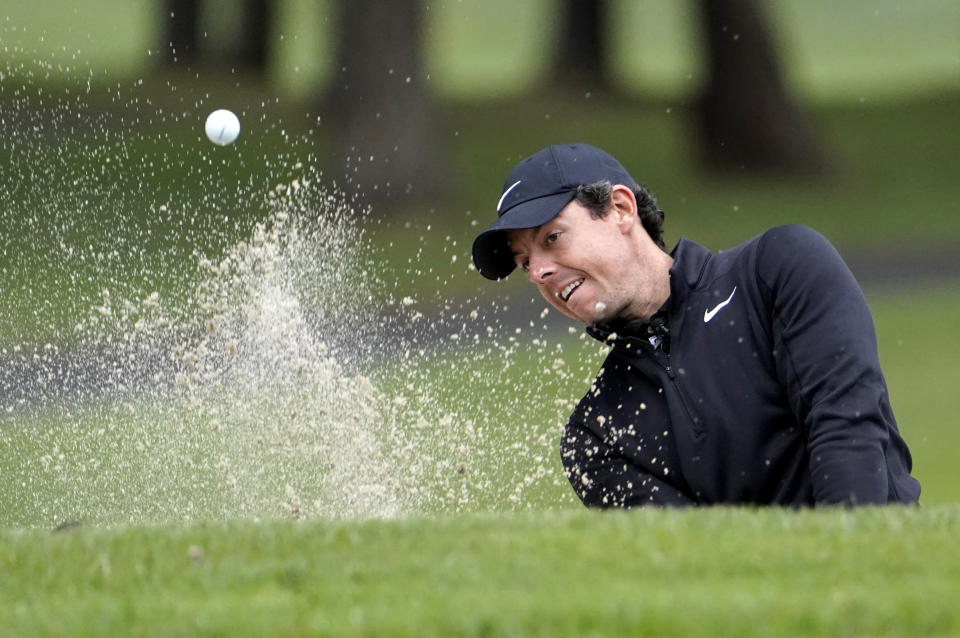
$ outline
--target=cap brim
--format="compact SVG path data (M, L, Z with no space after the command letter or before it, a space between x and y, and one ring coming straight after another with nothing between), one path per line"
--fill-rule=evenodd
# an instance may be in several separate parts
M506 239L505 231L533 228L543 225L555 217L575 197L575 191L565 191L524 202L508 210L486 229L479 234L474 241L472 251L474 264L479 272L485 277L492 280L502 279L511 273L516 267L512 253Z

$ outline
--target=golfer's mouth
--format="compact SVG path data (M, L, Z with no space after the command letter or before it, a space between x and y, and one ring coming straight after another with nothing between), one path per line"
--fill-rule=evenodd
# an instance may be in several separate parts
M570 283L566 286L558 293L558 297L560 297L565 303L569 298L572 294L584 281L582 278Z

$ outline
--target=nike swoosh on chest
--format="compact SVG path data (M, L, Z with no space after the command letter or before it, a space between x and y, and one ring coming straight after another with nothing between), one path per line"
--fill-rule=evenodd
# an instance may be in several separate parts
M728 298L711 309L705 309L703 319L704 323L710 322L717 314L731 303L737 290L735 285Z

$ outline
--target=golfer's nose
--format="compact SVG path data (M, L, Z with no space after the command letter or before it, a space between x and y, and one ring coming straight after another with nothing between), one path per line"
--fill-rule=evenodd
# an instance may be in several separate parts
M555 271L555 265L548 259L541 257L531 257L528 267L528 276L530 281L536 284L542 283L548 279Z

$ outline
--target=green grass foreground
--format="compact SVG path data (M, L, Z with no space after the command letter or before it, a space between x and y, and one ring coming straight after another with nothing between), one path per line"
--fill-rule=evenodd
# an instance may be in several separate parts
M954 636L960 634L960 557L955 549L960 530L960 506L928 508L807 511L732 509L598 513L585 510L354 522L215 522L183 526L0 531L0 635L141 635L353 635L582 636L586 635L725 636Z

